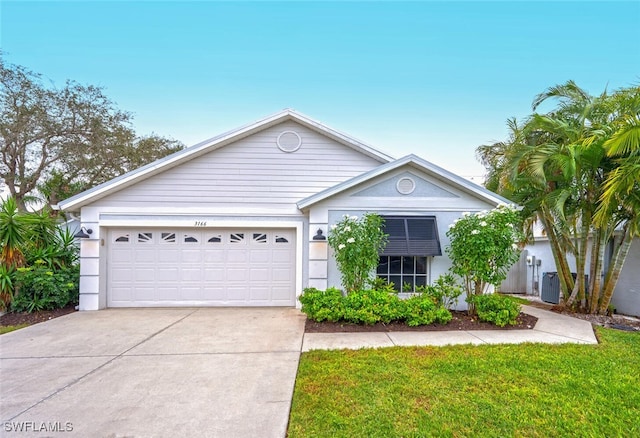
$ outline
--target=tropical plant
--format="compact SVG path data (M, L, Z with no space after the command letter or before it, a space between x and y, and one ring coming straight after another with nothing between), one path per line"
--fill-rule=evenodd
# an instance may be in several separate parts
M514 206L502 205L495 209L474 214L468 213L463 213L462 217L451 224L447 233L451 243L446 249L452 264L450 271L462 278L465 291L468 298L474 295L481 295L487 293L491 285L498 286L506 278L509 268L519 259L520 251L518 244L523 238L519 231L520 225L520 215ZM474 301L469 300L469 313L474 314Z
M14 268L4 264L0 264L0 310L7 310L13 298L14 290L13 282L14 274Z
M369 282L379 261L379 253L385 246L388 237L382 230L383 218L374 213L366 213L361 217L345 215L342 220L332 226L328 238L328 242L334 253L335 259L341 274L342 284L347 293L364 289Z
M0 208L0 262L4 265L11 267L20 267L24 265L25 260L22 248L26 240L26 235L28 227L28 216L19 210L17 203L13 197L8 197L2 204Z
M31 312L65 307L69 304L74 304L78 302L79 270L77 266L55 270L49 269L45 262L40 261L29 267L18 268L16 273L15 288L17 292L11 304L11 310Z
M638 177L640 173L637 164L640 87L636 86L592 97L573 82L569 82L550 88L536 97L532 107L535 112L542 104L552 100L557 104L550 112L543 114L534 113L520 125L512 119L508 122L511 132L508 141L478 148L478 154L488 171L490 188L522 206L528 231L536 220L541 223L548 238L558 273L561 289L566 305L577 305L592 312L606 313L608 306L633 237L639 235L638 218L640 203L638 199ZM612 256L603 280L600 274L605 268L605 248L613 239ZM568 256L574 256L576 279L572 275Z
M51 280L36 269L40 283L33 281L23 270L31 271L35 267L42 267L51 272L54 278L65 284L68 272L75 272L78 258L78 251L73 234L69 230L59 228L56 224L56 220L47 209L33 213L20 211L15 200L11 196L1 204L0 211L0 261L2 262L0 272L0 299L5 309L23 309L32 311L50 307L51 303L57 304L63 301L65 306L68 300L53 298L65 295L57 292L48 293L44 286L39 289L28 285L45 284Z

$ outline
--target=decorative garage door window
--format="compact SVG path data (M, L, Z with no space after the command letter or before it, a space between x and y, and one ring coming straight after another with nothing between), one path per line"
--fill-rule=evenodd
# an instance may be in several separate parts
M207 235L207 240L206 238L207 243L216 244L222 243L222 234L214 234L216 235L208 236Z
M199 241L199 240L195 235L191 234L184 234L183 238L183 242L186 243L198 243Z
M253 242L255 243L266 244L268 243L267 238L267 234L261 233L253 233Z
M114 242L117 243L129 243L130 239L130 234L128 233L124 233L122 234L115 234L114 237Z
M161 235L161 243L176 243L176 234L173 232L162 232Z
M153 233L149 232L144 232L146 233L138 233L137 242L140 243L151 243L153 240Z
M231 233L229 237L229 242L235 244L244 243L245 237L244 233Z

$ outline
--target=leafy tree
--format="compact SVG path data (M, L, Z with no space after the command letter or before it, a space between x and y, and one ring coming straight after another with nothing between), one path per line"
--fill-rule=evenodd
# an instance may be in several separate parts
M336 224L332 225L328 238L328 243L333 250L338 267L341 273L342 283L348 293L364 289L378 264L380 250L384 248L387 241L387 235L382 231L382 227L384 219L375 213L366 213L361 217L345 215L341 221Z
M490 285L498 286L507 276L509 268L519 259L520 251L518 243L523 239L519 232L520 224L519 212L515 208L508 206L501 206L489 212L480 212L475 214L465 213L450 226L447 234L451 242L446 251L452 261L451 272L461 277L463 281L470 313L475 314L475 303L471 297L486 294Z
M90 85L81 85L70 80L60 89L45 86L40 75L23 67L7 64L0 58L0 175L19 208L24 211L26 203L38 196L38 188L42 190L50 203L56 203L63 198L100 183L180 149L182 145L178 142L157 136L137 137L131 126L132 115L117 109L114 103L104 95L102 88Z
M638 234L637 222L640 203L630 193L637 193L637 180L633 181L633 147L623 146L618 150L615 145L628 145L629 141L637 143L638 98L640 87L632 87L609 94L605 92L598 96L591 96L571 81L548 89L535 98L532 107L535 112L542 103L549 101L557 102L552 111L544 114L534 113L521 124L509 120L511 134L506 142L478 147L478 154L488 171L491 189L522 205L529 220L525 223L530 227L536 219L542 224L548 237L558 272L563 296L568 306L576 305L592 312L605 313L633 237ZM614 239L612 258L603 281L600 273L604 268L606 244ZM577 277L573 279L567 258L568 254L575 256ZM586 266L587 255L591 256L591 264Z

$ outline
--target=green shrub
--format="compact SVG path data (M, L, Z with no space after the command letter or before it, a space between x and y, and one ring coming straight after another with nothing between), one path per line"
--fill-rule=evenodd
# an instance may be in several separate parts
M512 325L516 323L516 319L520 313L521 307L517 302L509 297L504 296L495 294L475 295L468 297L468 301L473 302L480 320L493 323L498 326L503 327L508 324Z
M463 290L457 283L453 275L450 274L442 275L436 280L434 285L422 286L418 286L415 291L430 296L438 307L441 308L449 309L455 305L458 299L463 292Z
M363 290L361 291L354 291L343 298L343 317L345 321L356 323L374 324L378 322L388 323L397 320L402 319L402 306L398 297L385 291L371 290Z
M341 321L359 324L387 323L405 320L408 325L413 326L430 324L435 322L445 324L449 322L452 318L450 311L443 307L438 307L431 296L427 294L417 295L406 300L399 299L397 294L388 292L386 287L382 290L364 290L354 291L345 296L338 289L330 288L324 291L313 288L307 288L301 296L302 310L310 320L319 322L327 320L332 322Z
M52 270L47 267L44 262L36 262L33 266L25 268L18 268L15 275L15 290L11 310L20 312L25 311L29 313L42 310L50 310L64 307L70 304L77 304L79 291L79 270L77 266Z
M403 301L404 312L404 318L408 326L415 326L433 324L436 320L436 305L431 297L427 294L421 294L410 298Z
M306 288L300 297L300 301L302 305L301 311L306 314L308 318L314 321L321 322L326 320L333 322L343 319L343 299L342 292L335 288L330 288L325 291L319 290L315 288Z
M436 322L441 324L445 324L449 323L452 319L452 315L450 310L444 307L439 307L441 308L436 309Z

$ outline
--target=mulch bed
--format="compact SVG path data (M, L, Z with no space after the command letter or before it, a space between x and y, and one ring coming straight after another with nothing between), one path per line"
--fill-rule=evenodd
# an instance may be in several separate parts
M75 309L75 305L71 305L64 308L30 313L18 312L7 313L1 316L0 317L0 326L12 326L25 324L30 325L45 321L77 311Z
M381 323L370 325L334 322L315 322L310 320L306 320L305 333L330 333L353 332L382 332L405 331L446 331L459 330L463 331L478 330L501 330L532 329L535 325L538 319L536 317L523 313L518 316L516 325L508 325L504 327L499 327L493 324L480 321L476 318L471 317L466 312L454 311L452 313L453 319L447 324L435 324L413 327L408 326L403 323L391 323L387 324Z

